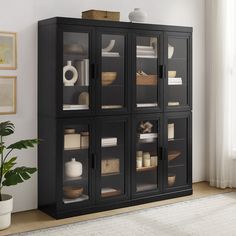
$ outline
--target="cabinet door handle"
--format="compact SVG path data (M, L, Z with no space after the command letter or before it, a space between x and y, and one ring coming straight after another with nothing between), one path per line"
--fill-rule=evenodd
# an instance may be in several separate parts
M159 69L160 72L159 77L163 79L166 77L166 66L164 65L160 65L160 71Z
M91 168L94 169L95 169L95 167L96 155L93 153L91 156Z
M164 148L162 147L160 147L159 156L159 160L162 161L163 160Z
M93 63L91 65L91 75L92 79L95 79L96 73L96 65L97 64Z

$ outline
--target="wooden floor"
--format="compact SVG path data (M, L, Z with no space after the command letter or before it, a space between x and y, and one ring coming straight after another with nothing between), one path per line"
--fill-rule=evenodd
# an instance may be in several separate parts
M60 220L56 220L52 218L38 210L35 210L18 213L13 214L12 219L12 223L11 227L3 231L0 231L0 236L39 229L51 227L71 223L78 222L86 220L99 218L101 217L114 215L116 214L128 212L141 209L149 208L157 206L165 205L178 202L194 199L208 196L221 193L234 191L236 190L228 189L223 190L208 186L208 183L204 182L200 182L202 183L197 183L193 185L193 195L189 196L166 200L145 204L136 206L119 209L102 212L75 217Z

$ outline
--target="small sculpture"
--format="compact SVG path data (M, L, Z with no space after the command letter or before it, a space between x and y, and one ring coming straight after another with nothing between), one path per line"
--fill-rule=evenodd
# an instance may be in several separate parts
M141 122L140 127L141 134L142 132L143 134L146 133L151 133L152 131L153 124L148 121L147 122L143 123L145 122Z

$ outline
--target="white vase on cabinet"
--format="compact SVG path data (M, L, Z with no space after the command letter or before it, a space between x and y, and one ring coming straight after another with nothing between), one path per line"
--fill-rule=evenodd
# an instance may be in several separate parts
M130 12L128 18L129 16L129 20L132 22L145 22L147 19L147 13L139 8L134 8L134 11Z

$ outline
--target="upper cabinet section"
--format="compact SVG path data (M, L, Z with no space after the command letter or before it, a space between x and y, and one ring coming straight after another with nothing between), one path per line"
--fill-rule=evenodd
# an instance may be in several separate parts
M130 54L127 43L128 43L128 33L124 30L120 31L113 29L104 29L102 28L98 30L96 38L99 39L96 52L97 52L96 57L97 79L96 81L97 97L97 107L96 111L101 114L106 114L123 113L128 112L129 105L128 92L128 74L130 73L127 71L132 69L128 69L128 60Z
M92 44L92 37L93 33L92 29L81 27L75 28L65 27L60 32L61 43L59 45L60 51L59 55L63 55L59 59L61 67L59 69L60 75L58 79L61 82L59 87L62 87L62 94L59 89L58 109L61 114L92 114L94 111L94 85L93 80L95 75L93 70L94 52Z
M39 93L45 96L39 100L39 114L58 117L68 117L121 114L126 115L134 113L150 113L168 111L183 111L191 110L192 38L192 28L119 22L110 22L91 20L60 18L49 19L39 23L39 46L38 50L39 56Z
M191 39L190 34L178 33L166 33L165 40L165 54L167 69L164 91L165 91L164 102L165 109L169 111L174 110L172 111L179 110L191 110L191 73L192 75L191 66Z
M134 109L137 111L145 111L143 112L152 111L159 111L162 107L162 97L161 99L162 91L162 82L160 79L160 67L162 63L163 54L162 47L163 49L162 40L162 33L147 32L143 31L135 34L134 38L133 43L135 43L135 72L134 79L135 83L133 87L135 90L135 100Z
M89 90L90 82L90 73L89 40L89 33L85 33L79 32L78 33L72 32L64 32L63 35L63 108L62 106L63 111L76 111L87 110L91 109L90 100L90 88Z

